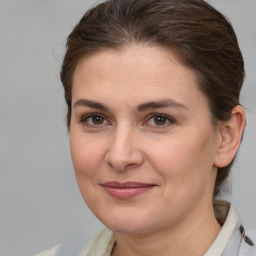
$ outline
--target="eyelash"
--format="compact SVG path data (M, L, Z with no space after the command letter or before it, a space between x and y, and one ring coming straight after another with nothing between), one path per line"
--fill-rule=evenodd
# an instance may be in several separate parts
M83 116L82 117L80 120L81 123L87 126L88 126L92 127L106 125L104 124L90 124L88 121L89 118L102 118L104 123L104 121L107 121L108 122L104 115L103 115L99 113L93 113Z
M162 113L154 113L148 116L150 117L147 118L146 125L148 125L149 121L152 119L159 118L163 118L165 123L163 124L162 125L160 124L156 125L158 124L154 124L150 125L149 123L149 126L151 126L155 128L165 128L165 127L175 123L175 120L167 115L166 115ZM169 123L166 124L166 122L167 122Z
M164 128L169 125L173 124L176 122L175 119L172 118L162 113L154 113L147 116L146 121L142 124L145 126L150 126L156 128ZM98 128L105 125L104 122L105 122L109 123L106 125L109 125L110 123L104 115L99 113L92 113L81 117L80 121L83 125L90 126L88 127ZM151 119L155 119L156 118L162 118L164 122L164 124L149 124L149 122ZM99 118L103 119L103 123L102 124L94 124L92 119L90 124L88 121L89 118ZM168 122L167 124L165 123Z

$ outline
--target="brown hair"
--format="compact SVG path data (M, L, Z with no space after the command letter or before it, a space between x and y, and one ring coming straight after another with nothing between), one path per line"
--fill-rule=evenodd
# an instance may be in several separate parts
M239 104L239 96L244 77L244 64L235 33L231 25L223 15L203 0L110 0L102 3L87 12L73 30L67 40L67 49L61 71L61 80L64 87L66 102L68 106L67 121L68 129L70 125L71 114L72 78L77 64L81 57L95 53L105 48L120 49L132 43L144 44L163 47L168 50L175 51L184 65L192 69L197 76L199 88L208 99L214 123L229 120L233 107ZM233 161L229 165L223 168L219 168L215 184L214 197L220 192L221 186L228 176Z

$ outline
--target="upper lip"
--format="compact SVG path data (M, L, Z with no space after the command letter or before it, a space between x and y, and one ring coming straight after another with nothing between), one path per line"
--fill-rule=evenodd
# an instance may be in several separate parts
M111 181L109 182L103 183L102 185L107 187L118 188L138 188L145 187L156 186L153 184L137 182L123 182Z

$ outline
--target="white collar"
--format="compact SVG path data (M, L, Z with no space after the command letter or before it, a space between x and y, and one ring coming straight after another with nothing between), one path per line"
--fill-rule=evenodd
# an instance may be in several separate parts
M218 200L217 203L222 204L223 210L222 208L222 213L220 210L218 213L218 209L214 209L217 213L224 221L223 225L221 229L216 238L210 247L204 255L205 256L217 256L222 255L223 252L239 220L233 206L231 205L226 201L222 201Z

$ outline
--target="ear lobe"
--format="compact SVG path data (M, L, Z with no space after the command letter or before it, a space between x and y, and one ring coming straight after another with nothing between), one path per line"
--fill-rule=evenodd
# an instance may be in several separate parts
M230 119L229 120L224 122L219 128L220 137L220 141L219 145L215 159L214 165L218 167L224 167L231 163L231 162L234 158L238 150L241 140L243 132L245 125L245 115L243 107L242 108L239 104L233 108Z

